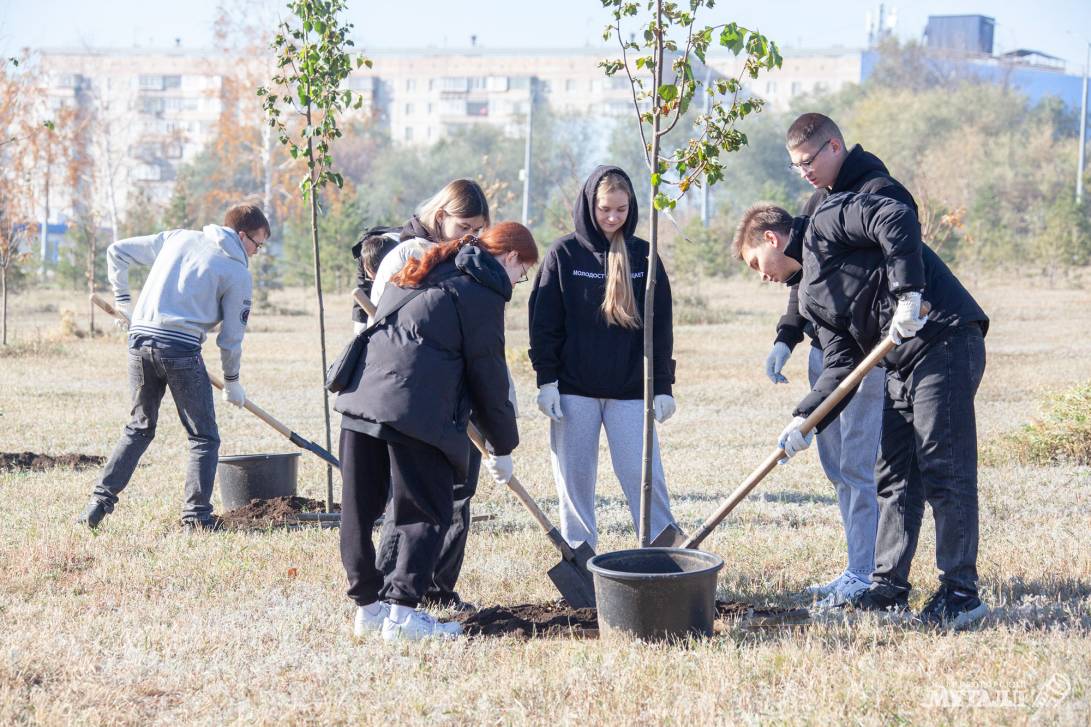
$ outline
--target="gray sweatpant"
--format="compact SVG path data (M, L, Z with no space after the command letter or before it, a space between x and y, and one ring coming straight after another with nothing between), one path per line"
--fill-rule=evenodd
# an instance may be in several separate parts
M643 400L600 399L562 394L560 398L563 416L560 422L551 421L550 430L551 457L560 506L560 530L566 541L573 546L585 541L594 549L597 542L595 503L600 429L605 428L613 469L628 503L634 527L639 529L643 426ZM651 538L673 523L657 436L653 435L652 499L651 506Z

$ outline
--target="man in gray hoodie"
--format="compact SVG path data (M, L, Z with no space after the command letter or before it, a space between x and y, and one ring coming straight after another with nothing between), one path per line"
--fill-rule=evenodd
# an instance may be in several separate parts
M236 406L243 406L246 394L239 380L241 346L251 307L251 279L247 261L269 240L270 226L262 211L254 205L237 205L227 211L223 225L206 225L202 231L174 230L116 241L107 250L109 278L114 291L115 307L130 319L128 369L132 403L131 416L78 523L95 529L118 502L118 494L126 487L140 459L154 437L160 404L168 386L190 444L181 524L189 529L213 527L211 498L218 459L219 439L211 386L200 351L208 331L222 322L217 339L225 384L223 399ZM128 283L128 271L132 264L150 266L148 277L134 309Z

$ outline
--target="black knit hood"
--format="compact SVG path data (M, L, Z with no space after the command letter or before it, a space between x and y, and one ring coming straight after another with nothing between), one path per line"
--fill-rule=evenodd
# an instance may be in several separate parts
M627 174L620 167L609 165L599 165L584 182L582 193L577 200L573 216L576 236L580 243L593 251L604 251L609 249L610 244L598 227L594 216L595 192L599 183L607 174L614 173L622 177L628 185L631 200L628 215L623 230L626 241L633 237L638 223L639 209L631 180Z

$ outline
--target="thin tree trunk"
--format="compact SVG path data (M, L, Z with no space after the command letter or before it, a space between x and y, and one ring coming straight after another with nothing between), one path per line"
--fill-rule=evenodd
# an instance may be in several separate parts
M654 414L654 334L654 306L657 266L658 211L655 205L659 185L653 182L651 189L649 244L643 317L644 377L644 406L641 491L640 504L640 547L649 547L653 536L650 532L652 491ZM658 93L662 82L663 54L662 15L662 0L657 0L657 19L655 65L655 78L653 86L652 104L660 103ZM660 115L653 108L652 123L652 147L650 152L652 173L657 175L659 170L660 130Z
M95 294L95 275L96 271L97 239L96 234L92 232L89 244L88 279L88 288L89 296ZM95 305L89 302L89 335L93 338L95 335Z
M0 267L0 288L2 288L2 341L0 341L0 345L7 346L8 293L6 284L7 270L6 264Z
M325 386L325 377L327 362L324 323L324 309L321 277L317 209L317 188L315 184L315 169L312 165L309 169L311 184L309 189L314 266L314 275L318 306L320 343L322 370L322 393L326 443L326 450L332 452L332 439L328 395ZM327 464L327 488L326 511L331 513L334 499L332 465ZM308 162L313 165L313 138L308 137ZM306 117L307 127L311 127L311 109L308 105Z

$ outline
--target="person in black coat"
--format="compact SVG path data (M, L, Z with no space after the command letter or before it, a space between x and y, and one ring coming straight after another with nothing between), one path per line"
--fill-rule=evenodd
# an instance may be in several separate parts
M845 570L830 581L809 586L806 591L828 607L857 596L869 586L874 557L878 512L874 474L878 451L885 375L880 368L869 373L857 390L852 402L816 439L821 469L835 487L848 554ZM874 194L901 201L916 211L916 203L907 189L893 177L880 159L857 144L849 148L836 122L821 113L804 113L793 122L785 135L790 167L815 188L802 211L808 218L831 193L848 192ZM809 335L807 370L809 383L813 384L822 373L822 353L814 331L799 310L798 286L789 286L787 310L777 323L774 343L765 363L767 375L773 383L789 383L782 371L797 344Z
M375 228L351 250L357 264L357 285L377 305L391 277L399 272L410 257L418 257L433 244L462 238L466 234L477 234L490 223L489 205L483 190L476 181L456 178L419 206L415 214L399 229ZM472 519L471 504L478 482L481 460L479 453L472 449L465 480L456 483L453 521L445 536L435 571L434 581L423 598L427 604L469 610L474 607L462 599L456 588L463 563ZM384 573L391 574L398 559L398 539L393 537L393 519L384 518L381 541L386 546L379 551L377 565ZM354 331L358 333L366 327L368 317L354 300L353 309ZM514 403L513 385L509 381L509 395Z
M639 527L644 381L643 356L645 276L648 266L648 243L634 235L638 219L638 207L629 176L617 166L600 166L587 178L574 210L575 230L552 244L545 256L529 300L530 357L539 385L538 407L550 420L550 444L560 508L561 535L572 545L583 542L596 546L595 496L600 432L606 431L613 467L627 499L634 525ZM677 408L671 392L674 379L672 303L669 279L659 259L654 303L653 402L656 421L665 422ZM675 525L659 453L658 441L653 435L651 537Z
M937 559L941 584L920 613L922 621L963 629L983 617L987 609L978 596L976 563L978 544L977 447L974 398L985 368L984 338L990 322L978 304L939 257L922 242L916 214L908 205L878 195L831 194L810 217L792 218L786 211L771 205L756 205L745 213L733 243L734 254L768 281L799 285L800 310L813 326L823 352L824 371L793 413L795 417L778 440L788 458L808 447L812 437L799 431L804 420L887 334L899 345L881 363L888 372L876 482L880 508L875 561L871 587L849 603L860 610L907 610L910 572L926 500L931 504L936 522ZM821 432L851 399L851 394L817 426ZM931 305L925 317L921 315L922 298Z
M514 286L537 260L537 249L529 230L516 223L502 223L475 237L433 245L422 258L409 260L382 300L364 357L347 387L337 397L334 408L342 414L340 449L344 487L340 551L349 582L348 596L358 605L354 632L359 636L381 629L385 639L455 636L460 631L457 623L445 624L416 609L431 584L444 537L453 517L453 487L466 478L471 445L466 434L471 410L492 454L484 463L497 481L505 484L512 474L511 451L519 444L514 411L508 399L504 339L504 309ZM396 564L386 576L376 566L371 530L389 498L394 538L398 540Z

